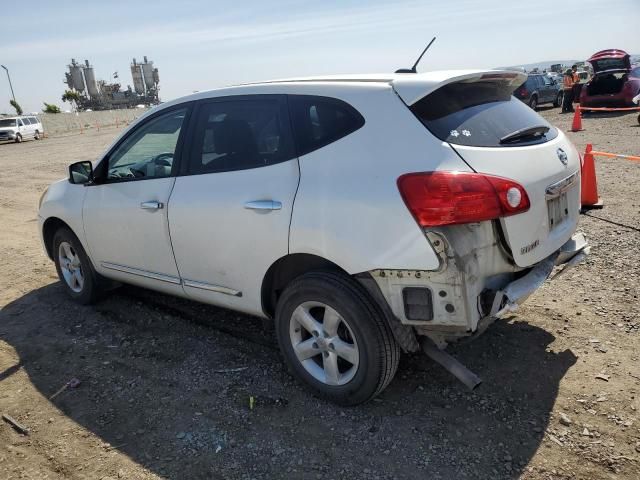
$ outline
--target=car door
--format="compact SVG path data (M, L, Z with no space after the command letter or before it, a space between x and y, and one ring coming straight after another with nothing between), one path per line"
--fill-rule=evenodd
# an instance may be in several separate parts
M172 243L185 291L190 298L255 314L262 314L261 285L266 272L274 262L288 253L289 225L299 177L299 168L293 145L285 95L246 95L203 100L194 112L193 127L189 139L189 157L176 181L168 209Z
M18 131L23 139L26 139L29 135L29 129L24 119L20 118L17 121L18 127Z
M555 91L553 83L551 79L545 75L540 77L543 83L544 97L543 102L552 102L555 98Z
M83 220L86 239L95 268L101 273L114 279L176 294L183 294L180 278L172 251L168 226L167 205L175 180L175 173L180 155L186 124L190 111L190 105L184 105L161 111L145 120L131 131L110 151L96 168L97 183L88 187L83 206Z

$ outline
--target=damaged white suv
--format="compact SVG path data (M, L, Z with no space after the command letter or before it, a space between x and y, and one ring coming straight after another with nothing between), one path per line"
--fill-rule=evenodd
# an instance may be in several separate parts
M39 222L43 243L68 293L80 303L90 303L116 283L133 284L254 315L273 318L284 359L295 375L319 395L342 404L360 404L381 392L394 377L401 351L424 349L473 386L476 382L438 350L451 341L481 332L493 319L520 303L545 281L556 264L573 265L587 253L585 236L575 233L580 205L580 156L565 135L511 95L525 76L508 71L449 71L441 72L295 79L239 86L199 93L158 106L129 127L98 161L71 164L69 178L51 185L40 200Z

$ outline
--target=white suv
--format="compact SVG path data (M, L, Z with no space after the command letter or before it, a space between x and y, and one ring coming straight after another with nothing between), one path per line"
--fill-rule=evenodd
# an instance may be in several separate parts
M44 129L42 124L38 117L32 115L30 116L24 116L0 118L0 141L12 141L19 143L26 139L31 138L35 140L38 140L42 138L44 133Z
M69 178L51 185L40 200L39 223L44 246L70 296L88 304L115 283L133 284L254 315L273 318L282 353L293 374L321 396L345 405L366 401L382 391L394 376L401 351L417 351L421 341L443 348L448 342L480 332L496 317L518 305L548 278L555 264L574 264L586 251L584 235L575 233L580 205L580 157L565 135L510 95L525 75L504 71L451 71L419 74L293 79L225 88L184 97L151 110L127 129L98 161L71 164Z

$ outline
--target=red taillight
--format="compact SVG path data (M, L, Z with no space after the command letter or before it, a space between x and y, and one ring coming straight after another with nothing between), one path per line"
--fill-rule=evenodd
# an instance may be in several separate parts
M526 98L529 94L528 90L524 87L521 87L523 88L519 91L519 95L523 98Z
M398 187L406 205L420 226L427 227L478 222L516 214L527 211L531 205L524 187L514 181L500 177L468 172L443 171L405 174L398 179Z

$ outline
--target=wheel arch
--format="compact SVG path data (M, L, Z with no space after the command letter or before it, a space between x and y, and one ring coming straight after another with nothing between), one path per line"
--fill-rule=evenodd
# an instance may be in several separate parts
M264 276L261 288L261 295L262 309L267 316L273 318L278 299L285 287L294 279L308 272L321 270L338 272L349 275L345 270L335 263L320 256L306 253L293 253L282 257L275 261L269 268Z
M262 307L264 314L271 318L275 316L276 305L280 296L288 284L296 278L311 271L330 271L340 273L353 279L363 287L372 300L380 309L385 321L393 333L394 337L404 352L418 351L418 345L414 330L410 326L401 324L400 320L394 316L387 302L370 274L366 272L355 275L351 275L337 264L323 257L312 254L302 253L294 253L282 257L272 264L265 275L262 283L261 294Z
M61 228L67 228L78 237L78 236L68 224L61 219L57 217L50 217L45 220L42 229L42 233L43 241L47 255L53 261L53 238L56 232Z

